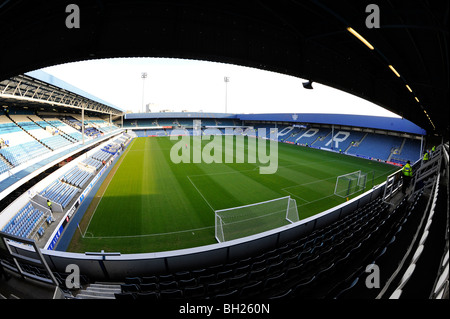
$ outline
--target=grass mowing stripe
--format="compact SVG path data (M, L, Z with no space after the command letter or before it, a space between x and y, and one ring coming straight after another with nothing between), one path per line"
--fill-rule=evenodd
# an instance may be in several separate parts
M188 175L187 177L194 187L198 192L207 204L211 209L214 213L215 210L206 199L203 195L198 189L192 181L190 177Z
M394 170L391 166L358 158L287 144L278 143L279 167L277 173L272 175L259 175L259 164L239 163L196 164L190 163L173 164L170 159L170 150L177 141L172 141L167 137L161 138L136 138L123 155L116 173L105 192L90 225L95 238L79 238L79 242L73 251L119 251L123 253L151 252L185 248L214 243L214 209L222 209L250 204L285 196L290 193L298 202L300 217L305 218L340 204L346 200L333 195L336 176L359 170L376 172L377 183L384 181L387 175ZM202 147L210 141L203 141ZM248 146L245 140L244 149ZM191 145L191 152L195 151Z

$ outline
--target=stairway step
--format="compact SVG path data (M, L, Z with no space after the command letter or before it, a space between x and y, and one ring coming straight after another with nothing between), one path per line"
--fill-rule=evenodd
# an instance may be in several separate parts
M76 297L80 299L115 299L114 293L121 293L121 288L120 283L100 283L96 282L91 284L86 288L79 293Z
M119 293L122 291L118 290L102 291L86 289L77 294L77 298L87 297L98 298L110 298L115 299L114 293Z
M122 283L100 283L96 282L89 285L89 287L109 288L116 288L120 289Z
M115 299L115 296L101 296L88 294L82 293L81 293L77 295L76 298L81 299Z
M85 291L93 292L98 293L110 293L121 292L121 288L110 288L92 287L88 287Z

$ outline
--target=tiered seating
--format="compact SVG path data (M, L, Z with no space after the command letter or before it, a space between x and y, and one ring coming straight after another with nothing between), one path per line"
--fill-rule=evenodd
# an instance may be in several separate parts
M6 224L2 230L4 232L6 232L16 236L31 238L32 232L37 225L44 219L44 214L40 211L36 209L29 202Z
M0 123L0 135L3 135L12 133L21 132L22 130L15 124L11 122L2 122L4 123Z
M420 223L427 204L427 200L423 200L423 192L419 192L411 202L407 202L405 198L394 210L385 221L385 225L388 225L388 231L384 237L384 239L378 246L375 253L366 259L366 265L375 264L379 267L383 274L383 281L386 282L390 276L395 270L408 249ZM364 268L353 270L353 274L335 288L333 297L337 299L358 299L362 298L367 299L373 299L381 292L377 289L367 289L364 279L367 275Z
M18 122L16 121L22 128L29 132L33 131L34 130L42 130L42 128L35 123L29 120L28 121Z
M78 130L81 130L82 125L81 121L78 120L72 117L65 117L67 118L64 118L69 124L70 122L70 126Z
M403 164L405 164L407 160L410 160L412 164L413 163L420 159L422 157L421 150L421 141L417 140L406 139L403 147L401 153L396 156L396 157L401 159L403 160Z
M53 128L53 126L49 123L39 118L35 120L36 124L37 124L44 129L48 128L46 127Z
M86 183L92 175L91 173L80 168L76 166L76 167L73 168L68 172L61 177L60 178L61 181L79 188L83 188Z
M216 120L214 119L203 119L201 120L202 126L216 126ZM191 124L192 126L192 121Z
M234 120L230 119L216 119L215 121L215 125L218 126L235 126L237 125ZM184 125L180 122L183 120L179 120L181 125ZM241 125L241 123L238 124ZM192 123L191 124L192 126Z
M69 136L76 141L80 141L82 139L82 135L79 131L72 127L60 121L59 119L55 118L46 118L46 123L49 123L46 125L50 125L57 128L57 130Z
M32 117L36 119L39 117L27 115L11 115L11 119L13 119L17 124L19 126L24 130L27 132L37 140L40 140L51 136L51 133L50 133L38 125L29 118Z
M77 166L71 169L48 186L39 193L44 197L54 202L59 203L64 208L68 205L77 193L80 192L92 176L94 173ZM99 150L92 156L82 161L79 165L83 165L90 166L98 170L103 166L102 161L108 159L113 155L103 150ZM115 141L123 141L120 137ZM113 143L115 145L119 144Z
M185 127L192 127L193 125L193 120L191 119L177 119L176 121L180 126Z
M57 135L53 136L41 139L41 142L48 146L53 150L61 148L72 144L72 143L60 135Z
M59 203L64 209L68 203L72 200L79 190L79 188L63 182L56 180L51 184L44 189L40 194L46 198L53 202Z
M286 142L295 143L299 143L295 140L299 139L302 134L306 131L305 129L295 128L293 130L288 133L290 134L288 134L283 137L283 141Z
M178 126L178 121L173 119L159 119L158 122L159 126ZM155 124L153 123L152 123L153 125Z
M318 139L318 138L327 136L331 131L332 130L328 129L320 128L317 133L310 137L306 136L302 136L306 131L301 134L300 135L296 140L296 143L312 146L310 145Z
M13 166L18 166L32 159L41 156L51 151L45 147L37 141L31 141L21 144L1 149L0 152Z
M96 137L102 134L102 132L101 132L94 127L90 126L89 125L89 119L85 118L84 124L85 124L84 134L88 136L91 136ZM72 124L72 127L74 127L81 132L82 131L82 127L81 118L76 116L72 117L71 118L70 116L65 118L68 122Z
M81 141L83 136L81 133L77 132L74 132L67 134L74 139L78 141Z
M8 164L2 159L0 157L0 175L9 170L10 168Z
M29 135L21 129L18 126L11 122L11 123L2 124L7 126L7 127L3 132L1 135L2 141L3 139L4 145L2 146L8 146L10 147L21 144L25 142L33 141L35 139ZM14 129L13 127L12 125L14 125Z
M270 251L226 264L221 264L199 269L188 269L174 273L129 278L125 278L121 293L116 294L116 299L169 299L174 298L197 299L213 299L237 297L241 299L250 298L285 298L292 297L321 298L337 292L343 281L357 268L365 267L367 260L371 260L375 254L379 253L380 243L384 242L391 229L391 222L398 219L398 214L389 214L389 205L377 199L334 223Z
M172 126L175 128L181 127L192 128L195 118L189 119L183 118L185 119L158 119L146 120L144 119L134 120L130 122L123 123L125 128L154 127L168 126ZM213 127L216 126L240 126L242 125L241 121L237 120L225 119L200 119L202 127L209 126Z
M95 128L93 127L85 127L85 129L84 133L88 136L98 136L102 134L102 133Z
M360 141L365 134L364 132L352 131L344 131L351 134L344 140L346 141L338 142L338 149L341 149L343 153L350 146L352 142L356 142ZM322 141L318 141L314 143L314 147L320 147L331 148L336 149L336 142L332 142L331 144L327 145L330 141L332 137L330 133L327 138L323 139ZM343 138L340 134L339 136L339 131L335 130L334 134L336 139Z
M98 151L92 155L92 158L100 162L106 161L113 155L109 153L102 150L100 150Z
M118 129L119 128L114 125L111 125L106 121L96 117L88 117L84 119L87 121L85 122L92 125L100 131L100 132L107 133L111 132Z
M89 159L85 159L82 163L85 163L83 164L88 165L95 168L97 170L101 168L102 164L103 163L97 160L92 158L87 158Z
M401 147L402 142L402 138L394 136L381 135L377 134L368 134L362 143L357 147L352 147L348 152L349 154L362 155L368 157L372 157L377 158L383 160L388 160L389 157L393 148Z
M420 141L416 140L406 139L396 136L384 135L355 131L344 131L351 134L343 141L338 143L338 148L347 154L356 155L384 160L388 160L391 154L392 150L400 148L404 139L405 141L401 154L394 156L391 161L396 162L396 158L401 158L400 164L405 164L407 160L414 162L419 159ZM288 142L306 145L316 148L331 148L336 149L335 143L327 145L331 139L331 128L321 128L312 136L302 136L308 129L293 128L286 134L280 135L280 132L286 132L286 126L278 126L278 140L281 142ZM266 135L270 133L270 129L274 129L274 124L260 124L255 126L255 132L248 132L248 136L256 136L258 128L266 128ZM335 137L342 138L339 134L339 130L335 130ZM367 135L361 144L356 145L367 133ZM353 141L357 147L351 147ZM307 135L312 135L312 131Z
M118 129L119 128L114 125L105 124L103 125L98 127L99 130L105 133L108 133L114 131Z

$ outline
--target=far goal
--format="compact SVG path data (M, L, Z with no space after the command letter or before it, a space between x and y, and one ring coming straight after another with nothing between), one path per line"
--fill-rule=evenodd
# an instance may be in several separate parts
M361 171L357 171L348 174L342 175L337 177L334 194L343 198L345 198L365 189L368 178L369 173L362 173Z
M223 242L240 238L256 234L299 221L299 219L296 201L289 196L248 205L215 211L215 236L218 242Z

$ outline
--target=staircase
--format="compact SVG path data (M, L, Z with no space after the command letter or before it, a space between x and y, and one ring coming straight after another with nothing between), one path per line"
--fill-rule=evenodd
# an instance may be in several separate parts
M366 133L362 139L358 142L357 141L357 145L355 146L359 146L365 139L368 135L368 133Z
M78 299L115 299L114 293L121 293L121 283L104 283L98 282L100 283L95 283L91 284L86 288L80 291L75 297Z
M7 114L6 115L9 119L10 120L17 126L22 130L36 141L51 151L53 151L53 149L52 149L48 146L39 140L29 132L25 129L18 123L14 120Z
M3 154L0 154L0 160L4 161L10 168L14 168L14 166L11 162L10 163L8 159L3 156Z
M41 120L45 122L49 125L59 131L60 135L61 136L67 140L72 143L76 143L77 141L77 140L63 131L62 130L51 123L44 119Z

